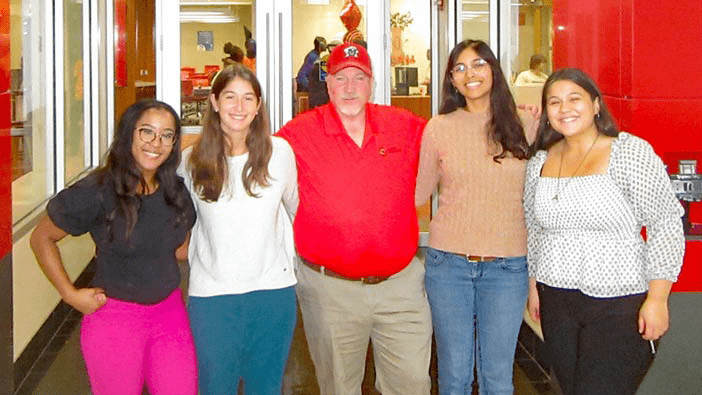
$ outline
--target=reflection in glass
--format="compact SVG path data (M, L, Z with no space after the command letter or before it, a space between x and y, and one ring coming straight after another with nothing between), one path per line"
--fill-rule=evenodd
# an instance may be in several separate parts
M45 22L43 1L37 0L30 1L12 0L10 4L10 33L11 57L10 61L11 73L11 148L13 223L18 222L45 199L52 188L51 170L47 161L45 111L44 101L47 81L42 50L40 46L43 41L42 33Z
M81 0L64 0L64 21L63 25L64 47L64 69L63 73L64 83L64 144L65 166L65 178L68 184L82 172L89 164L85 157L86 151L84 116L84 93L83 86L84 82L83 67L83 5Z
M255 70L256 64L256 47L253 22L255 1L224 5L220 2L209 4L204 2L197 4L192 1L182 1L180 6L181 50L181 116L183 126L200 126L204 117L211 83L219 70L234 62L242 63Z
M511 44L506 52L507 61L502 62L503 67L511 69L505 70L505 75L509 77L509 81L517 104L524 104L540 106L540 101L543 84L552 68L552 9L551 2L543 1L536 2L520 1L518 5L509 9L513 14L511 18L512 24L510 39Z
M431 41L430 2L421 2L413 0L391 0L390 7L391 51L390 55L391 75L391 105L405 108L428 120L432 116L431 101ZM420 232L429 232L431 201L417 209Z
M469 1L463 0L459 19L461 22L463 35L462 40L468 39L481 40L487 43L490 43L490 36L489 31L490 25L489 16L490 18L489 1L491 0L471 0Z
M330 0L324 5L301 2L294 2L292 21L293 33L291 38L292 52L292 68L294 77L291 82L293 86L293 116L306 111L311 108L325 104L329 100L326 89L326 61L331 50L337 45L346 40L365 42L367 36L365 8L359 0L346 7L346 0ZM298 81L306 80L307 87L298 86ZM324 45L318 45L323 41Z

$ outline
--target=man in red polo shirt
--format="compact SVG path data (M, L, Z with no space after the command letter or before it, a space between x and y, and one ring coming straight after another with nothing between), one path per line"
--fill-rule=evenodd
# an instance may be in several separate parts
M370 58L364 47L354 43L346 43L335 48L329 56L327 82L330 102L297 117L285 125L277 134L289 142L296 154L300 202L294 224L295 240L300 259L297 290L304 321L304 327L322 394L360 394L365 359L369 339L373 342L378 390L385 395L430 394L429 368L432 328L429 308L424 291L424 266L416 257L418 231L414 195L421 135L426 121L406 110L370 103L373 82Z

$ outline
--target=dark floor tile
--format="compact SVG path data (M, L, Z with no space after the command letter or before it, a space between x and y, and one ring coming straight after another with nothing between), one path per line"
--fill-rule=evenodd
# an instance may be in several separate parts
M560 394L553 384L550 382L533 382L535 383L530 383L535 389L539 395L558 395Z
M532 358L531 354L527 352L524 346L520 343L517 344L515 355L515 360L517 360L532 359Z
M540 341L535 344L535 346L532 355L537 362L543 367L544 367L546 371L551 364L549 358L549 354L547 350L544 342Z
M62 328L54 340L56 350L47 350L45 358L41 361L37 361L27 381L15 395L90 395L88 379L80 352L79 341L79 314L72 314L68 321L73 321L72 330ZM299 322L294 334L290 357L285 371L283 395L320 395L312 362L308 351L308 347L302 326L302 320L299 316ZM544 369L538 365L529 350L524 344L520 344L515 354L515 395L558 395ZM374 387L373 360L370 350L367 360L367 371L362 388L362 395L380 395ZM435 349L433 355L430 371L432 382L432 395L437 394L437 370ZM530 343L532 349L537 350L539 346L533 333L523 332L519 343ZM473 394L477 394L477 386L473 386Z
M77 322L69 319L63 323L39 357L30 368L29 372L22 382L18 384L15 395L89 395L89 387L84 364L80 351L79 340L79 332Z
M545 382L549 381L549 378L545 371L535 361L531 360L521 360L516 362L519 367L525 374L529 381L534 382Z
M542 341L540 339L527 325L523 324L520 329L518 340L519 338L519 344L521 344L527 352L533 355L535 349L538 343Z

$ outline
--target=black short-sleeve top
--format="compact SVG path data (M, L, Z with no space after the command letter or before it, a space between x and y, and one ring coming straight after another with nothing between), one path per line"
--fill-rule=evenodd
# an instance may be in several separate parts
M126 221L118 210L113 214L117 205L116 195L110 181L101 182L99 175L93 174L62 191L48 203L47 212L53 223L69 234L76 236L89 232L97 247L95 276L92 285L103 289L108 297L147 305L155 304L165 299L180 284L180 273L174 251L185 241L187 233L195 222L195 212L190 196L180 179L178 188L186 202L186 220L177 225L176 207L168 204L162 187L152 194L142 196L136 224L129 238L125 239ZM114 216L110 233L108 218Z

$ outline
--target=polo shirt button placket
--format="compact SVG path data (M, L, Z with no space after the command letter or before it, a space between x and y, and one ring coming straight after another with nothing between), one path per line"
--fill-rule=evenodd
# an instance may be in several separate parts
M386 149L382 147L380 148L379 149L379 154L382 156L386 156Z

